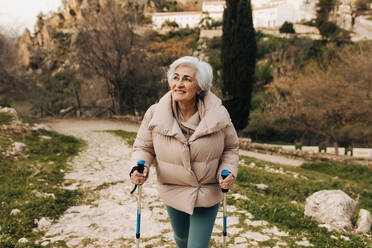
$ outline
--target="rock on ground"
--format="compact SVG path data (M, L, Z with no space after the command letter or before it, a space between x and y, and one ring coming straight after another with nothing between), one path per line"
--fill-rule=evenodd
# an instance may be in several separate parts
M0 112L10 114L12 116L16 118L18 118L17 113L17 111L13 108L5 107L1 107L0 105Z
M20 213L22 212L18 209L14 209L12 210L11 211L10 216L14 216L19 214Z
M18 153L26 153L28 152L28 148L27 147L24 143L18 142L14 142L13 145L13 152Z
M359 213L359 216L356 225L356 229L355 231L359 233L366 233L370 231L371 229L372 222L372 218L370 213L368 210L362 209L361 209Z
M347 194L340 190L323 190L315 193L310 196L306 200L305 211L305 215L313 217L317 221L330 225L337 230L344 231L353 231L353 225L351 220L354 213L355 212L356 202L347 195Z

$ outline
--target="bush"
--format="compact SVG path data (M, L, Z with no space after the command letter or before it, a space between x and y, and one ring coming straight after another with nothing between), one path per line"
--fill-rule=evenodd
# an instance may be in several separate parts
M270 83L273 79L272 71L270 63L265 63L257 68L256 73L255 71L256 84L260 86L263 85Z
M296 33L293 27L293 24L289 22L285 21L281 27L280 26L279 32L282 33L288 33L292 34Z
M0 111L0 125L9 125L13 118L11 115L5 113L1 113Z
M322 23L319 27L319 31L322 36L328 38L336 34L337 31L338 33L339 27L334 22L329 21Z
M318 28L319 31L323 38L324 39L329 41L334 42L339 45L345 43L350 43L350 36L348 31L344 30L337 25L336 23L329 21L325 22L323 22Z
M178 22L168 20L167 18L163 23L162 22L161 28L177 28L180 26L176 23Z

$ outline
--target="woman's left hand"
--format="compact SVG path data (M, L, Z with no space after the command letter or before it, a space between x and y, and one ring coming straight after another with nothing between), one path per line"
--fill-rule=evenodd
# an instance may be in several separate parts
M221 188L226 189L230 189L234 186L235 180L234 176L230 173L224 180L220 174L219 177L219 183Z

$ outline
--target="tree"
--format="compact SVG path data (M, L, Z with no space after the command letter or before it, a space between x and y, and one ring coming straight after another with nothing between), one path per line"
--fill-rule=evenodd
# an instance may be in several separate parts
M348 4L350 9L350 15L351 19L350 32L353 32L355 24L356 19L366 11L369 9L370 0L350 0Z
M3 96L19 98L26 98L32 86L33 81L31 77L26 75L25 71L19 65L17 58L17 43L16 39L8 37L0 31L0 98Z
M316 5L316 26L321 34L323 39L329 41L334 42L339 45L345 43L350 43L350 37L349 33L338 26L336 18L337 11L340 4L340 0L319 0Z
M100 6L98 2L91 4L84 21L79 27L77 40L75 42L75 46L77 53L77 59L81 65L87 68L92 72L103 78L106 83L108 93L111 99L112 111L115 114L119 114L124 111L133 113L134 107L131 100L134 96L130 95L131 87L137 87L130 82L129 77L131 70L141 70L140 65L133 63L136 57L146 56L143 47L143 39L134 32L136 25L141 22L143 15L137 11L140 7L134 4L130 4L124 9L114 1L108 1L104 6ZM123 111L122 106L128 107Z
M203 16L199 23L199 27L201 28L210 29L212 25L213 20L210 16L209 12L202 12Z
M64 109L68 108L70 110L81 111L81 80L78 78L76 78L76 72L67 69L63 71L59 72L52 76L51 73L46 73L39 78L39 84L36 88L36 96L34 100L34 109L40 112L40 116L42 117L46 115L49 116L57 116L62 113Z
M335 13L335 10L339 3L339 0L318 0L317 4L316 5L316 23L317 27L319 27L325 22L329 21L332 13Z
M288 33L292 34L296 33L294 28L293 27L293 23L292 23L285 21L281 27L280 26L279 32L282 33Z
M270 85L269 90L273 97L273 101L268 101L265 105L265 111L267 115L267 119L271 119L271 126L282 131L287 130L291 130L295 131L299 134L322 138L327 143L333 143L336 148L341 144L351 146L356 144L369 145L372 143L372 98L371 94L372 86L372 74L370 70L372 63L370 59L372 55L372 48L370 44L357 49L353 48L345 49L337 55L339 59L332 62L326 71L315 65L308 66L305 74L283 77Z
M335 23L330 21L326 21L321 24L318 28L319 31L323 39L329 41L334 42L339 45L344 43L348 43L351 41L349 32L341 28Z
M221 50L222 70L223 85L222 88L224 99L224 104L229 112L233 123L236 129L241 130L247 125L250 109L251 93L255 82L254 78L256 61L257 47L252 19L252 12L250 0L227 0L226 3L227 6L224 11L223 20L223 30Z

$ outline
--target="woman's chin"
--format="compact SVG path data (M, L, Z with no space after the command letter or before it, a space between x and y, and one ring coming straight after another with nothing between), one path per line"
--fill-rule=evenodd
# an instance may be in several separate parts
M185 100L184 94L183 94L176 93L172 94L173 99L177 102Z

